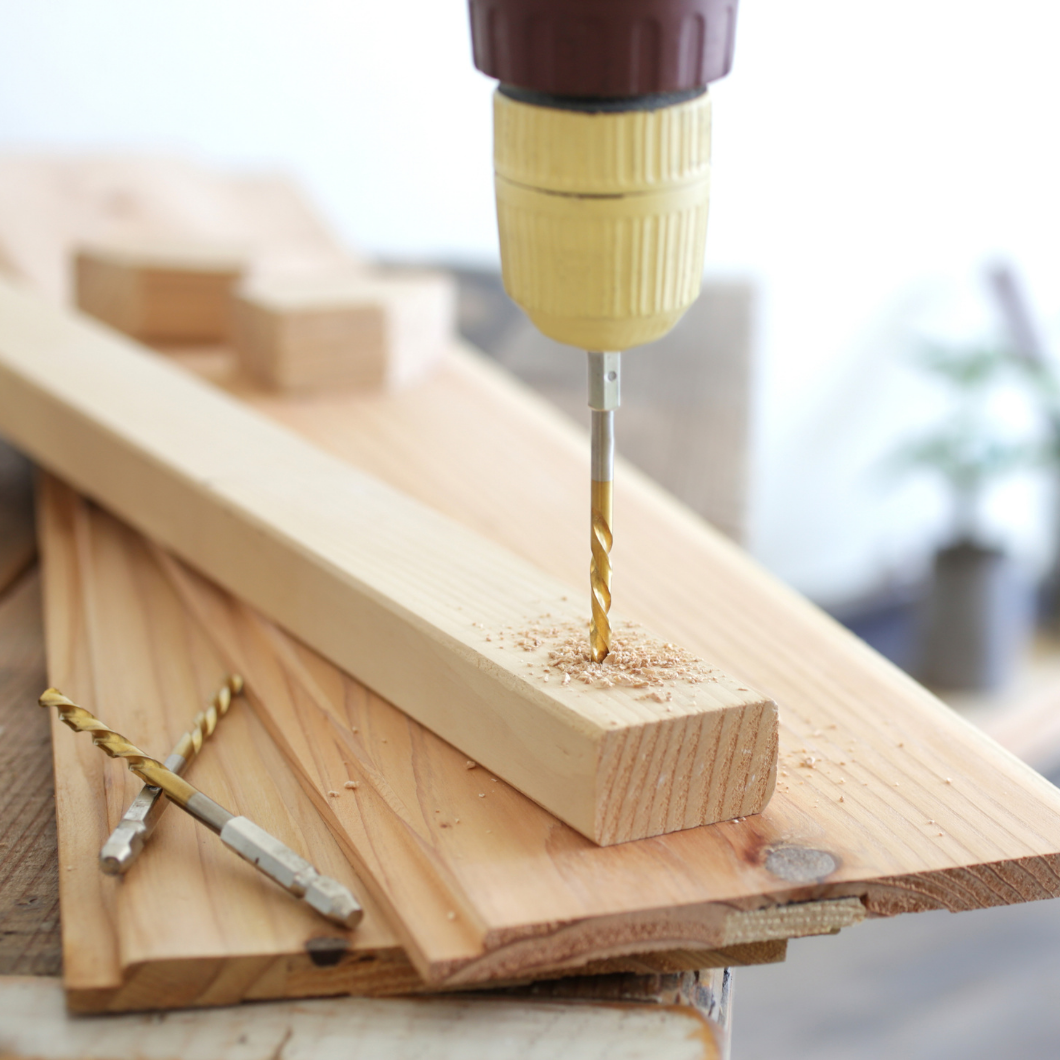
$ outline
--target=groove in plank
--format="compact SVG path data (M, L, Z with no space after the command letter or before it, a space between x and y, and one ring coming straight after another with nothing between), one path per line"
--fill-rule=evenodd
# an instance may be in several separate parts
M637 688L546 685L499 643L478 632L520 627L545 614L580 624L584 614L564 586L501 548L333 458L129 341L0 284L0 427L41 462L273 618L596 842L613 843L759 812L775 785L776 705L718 671L701 684L674 683L664 705ZM682 760L682 747L700 747L694 763ZM547 663L547 649L538 649L536 663Z

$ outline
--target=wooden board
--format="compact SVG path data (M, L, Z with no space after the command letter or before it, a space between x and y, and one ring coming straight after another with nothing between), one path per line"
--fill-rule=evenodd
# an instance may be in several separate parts
M1060 890L1060 793L825 615L761 570L753 561L627 466L620 466L616 488L616 590L626 612L690 646L774 696L781 708L781 773L777 793L764 815L602 852L549 830L544 851L537 846L543 877L579 892L597 913L606 908L620 864L649 864L666 877L666 894L689 885L688 902L754 905L857 894L872 914L887 915L933 908L961 910L1055 896ZM430 383L401 395L380 398L324 397L292 403L254 392L232 375L224 354L196 355L197 369L336 454L502 543L560 577L573 578L585 559L581 525L587 440L546 406L470 353L457 351ZM483 865L462 859L463 881L478 869L483 890L503 895L496 860ZM550 908L554 924L582 914L577 895Z
M220 342L229 338L232 293L250 262L236 249L220 248L210 243L140 240L80 247L74 259L76 305L83 311L132 336L151 341Z
M100 847L142 785L127 769L52 719L62 904L64 980L71 1006L79 1011L230 1003L245 998L414 989L419 982L397 941L247 705L237 699L216 735L189 768L189 777L234 812L245 814L308 857L320 870L351 886L365 905L365 919L355 933L343 931L292 899L232 854L189 816L169 809L144 854L124 878L103 876L97 864ZM135 535L101 513L91 513L68 491L45 479L39 517L43 557L49 679L146 747L165 757L199 706L207 701L227 672L221 659L166 590Z
M100 845L141 786L134 776L53 720L63 908L64 975L70 1006L79 1011L112 1011L231 1003L237 1000L350 993L382 994L420 990L422 985L374 902L366 902L366 919L354 933L341 931L293 900L233 856L191 819L171 808L141 858L122 881L101 875L96 862ZM164 755L226 671L227 663L196 627L141 537L46 475L42 483L39 523L45 564L50 677L55 683L146 748ZM190 769L189 778L227 807L262 824L325 871L362 891L297 781L244 701L238 699ZM698 968L784 959L784 945L754 945L738 939L714 952L665 952L625 960L601 959L586 970L602 974L676 972Z
M8 286L0 286L0 429L35 458L267 615L594 841L609 844L760 812L776 782L776 707L772 701L715 669L700 683L674 679L660 692L604 681L562 683L550 665L547 640L520 654L510 641L539 621L584 627L588 615L580 594L487 539L332 457L136 344L73 314L65 314Z
M0 154L0 272L26 283L57 304L71 301L72 273L70 261L73 250L84 243L153 239L202 240L239 246L253 258L255 275L300 274L358 266L349 249L340 245L291 180L269 173L227 174L179 157L111 154L70 155L19 153Z
M24 977L0 979L0 1054L8 1060L174 1060L294 1060L311 1057L322 1060L472 1060L504 1056L505 1060L640 1060L649 1055L658 1060L721 1060L728 1056L727 997L723 995L718 985L705 976L691 998L676 990L659 990L655 998L614 1003L565 1002L557 998L453 998L417 1001L352 999L277 1003L205 1012L77 1018L64 1013L62 991L54 979Z
M715 888L732 858L706 836L690 853L644 841L608 848L597 847L247 607L154 548L158 564L229 664L246 678L250 702L372 893L402 936L410 956L428 984L450 986L551 974L630 954L688 950L702 963L705 950L727 952L739 945L836 931L861 920L865 910L856 897L779 906L756 897L719 895Z

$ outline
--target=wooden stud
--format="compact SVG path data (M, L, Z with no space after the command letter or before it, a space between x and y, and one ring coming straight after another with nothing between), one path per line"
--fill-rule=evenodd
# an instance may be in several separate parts
M77 305L80 309L135 338L158 342L221 341L229 335L232 292L245 269L245 256L228 248L192 243L155 242L87 247L77 250L74 260Z
M582 624L586 610L578 594L508 552L305 442L157 355L0 284L0 428L44 465L262 611L415 718L596 842L610 844L761 812L776 784L776 704L716 669L699 684L675 680L661 697L638 687L604 687L552 679L547 641L527 651L506 650L498 634L544 621Z
M285 278L253 282L240 291L234 303L233 341L243 370L258 383L275 390L298 392L326 390L336 387L394 389L418 380L437 364L453 340L455 311L455 284L446 274L410 271L311 278Z

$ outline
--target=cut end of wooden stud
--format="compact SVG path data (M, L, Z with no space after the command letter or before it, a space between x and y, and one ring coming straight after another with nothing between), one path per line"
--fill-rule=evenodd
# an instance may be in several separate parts
M234 304L234 342L243 372L268 389L291 392L313 392L335 388L396 390L423 377L438 362L453 339L455 328L455 284L447 274L411 270L375 273L351 272L313 277L296 276L254 281L239 292Z
M212 243L151 241L147 242L88 246L77 250L74 260L76 303L83 311L130 336L153 342L219 342L228 338L232 293L247 267L247 257L237 249Z

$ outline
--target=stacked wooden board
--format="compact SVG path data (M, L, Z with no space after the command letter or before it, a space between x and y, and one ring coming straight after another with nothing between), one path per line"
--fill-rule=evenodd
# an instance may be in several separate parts
M626 469L618 499L624 519L626 610L764 688L781 703L782 739L779 792L762 816L603 849L595 846L462 757L241 604L156 550L148 550L156 572L192 617L222 664L246 666L256 716L390 923L420 975L434 985L511 980L633 951L712 947L835 929L862 915L941 907L960 909L1051 896L1059 888L1055 790L977 733L652 488ZM566 563L583 559L577 537L583 440L466 351L455 351L443 371L423 388L387 398L336 397L293 403L242 393L262 410L323 439L333 450L563 576ZM513 468L538 490L515 499ZM221 355L199 366L222 379L226 363ZM137 1004L165 1004L158 992L137 994ZM489 448L500 436L507 439L503 462ZM522 513L519 520L498 519L498 510ZM217 679L216 670L197 692L201 697ZM134 968L149 983L149 961ZM174 735L184 718L166 721ZM447 438L445 452L430 439Z
M67 998L78 1009L118 1010L350 992L375 994L509 982L562 973L656 973L782 958L786 938L836 930L865 916L937 908L964 909L1051 896L1060 892L1060 799L1053 789L784 587L630 468L620 469L616 589L623 611L731 673L730 695L781 706L778 792L762 815L600 849L250 607L63 485L51 480L42 496L51 680L161 755L230 667L245 672L250 692L192 768L196 783L269 827L359 891L369 915L352 935L317 921L224 852L213 838L171 811L134 872L119 883L97 875L94 854L139 785L84 741L55 725ZM169 355L239 399L232 421L254 434L248 406L399 492L564 584L583 583L586 439L471 351L455 346L435 376L398 394L336 393L289 398L256 390L224 348ZM136 521L162 450L123 483L99 478L99 457L125 426L117 422L109 438L68 430L91 419L92 367L105 364L115 340L12 292L0 292L0 428L50 467ZM210 561L209 534L179 507L167 514L186 534L173 541L166 521L139 524L232 587L228 562ZM337 259L333 246L292 224L274 234L274 261ZM240 214L231 196L202 214L199 234L216 235L211 217ZM284 600L261 600L279 618L299 612L297 579ZM468 618L464 646L481 653L486 635ZM8 258L46 275L18 240ZM286 624L315 640L320 618ZM173 444L194 447L194 426L172 434ZM224 483L205 477L201 490L223 493ZM253 466L253 445L230 469Z
M75 739L56 719L53 723L64 931L64 974L69 1005L84 1012L230 1003L237 1000L338 994L392 994L423 990L424 986L375 900L351 870L343 852L358 860L348 843L336 842L293 770L271 741L258 711L239 698L193 765L195 782L232 810L249 816L356 891L367 909L364 921L352 933L328 924L237 860L191 819L172 810L139 863L122 880L100 874L96 860L101 844L141 785L120 763L103 757L87 739ZM45 478L41 487L39 521L44 561L49 670L52 681L143 746L164 748L175 741L188 720L187 706L207 699L229 664L169 580L172 563L135 533L54 479ZM650 974L783 958L783 943L596 962L593 971ZM465 934L465 924L452 924L438 904L449 897L443 889L432 893L419 872L400 895L415 887L429 908L421 922L442 936L441 945ZM253 704L260 709L267 674L255 668ZM296 648L272 627L284 657ZM263 619L248 619L248 633L267 626ZM380 702L393 726L397 712ZM316 672L329 666L317 657ZM407 865L395 860L392 873Z

